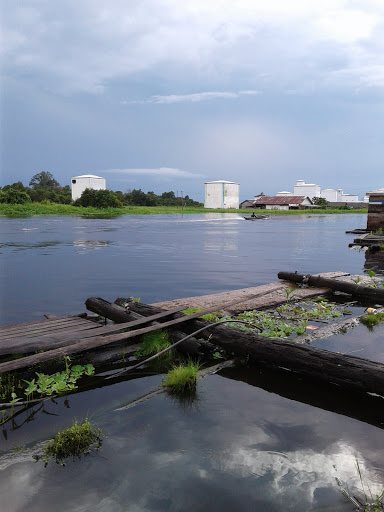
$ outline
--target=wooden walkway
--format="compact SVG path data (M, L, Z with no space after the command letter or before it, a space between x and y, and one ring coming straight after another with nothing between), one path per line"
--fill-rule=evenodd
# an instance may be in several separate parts
M156 304L157 308L150 315L113 325L104 326L79 316L67 316L50 318L43 320L4 326L0 327L0 356L4 357L16 354L29 354L25 357L0 363L0 374L66 355L94 349L116 342L132 343L134 337L163 328L175 327L191 320L196 320L199 316L219 310L233 314L240 311L272 307L287 301L286 290L296 286L289 281L280 281L276 283L215 294L176 300ZM295 301L329 292L332 287L322 288L312 286L304 288L298 287L291 296ZM316 274L329 282L342 281L352 281L353 276L342 272ZM203 307L198 312L187 315L177 314L188 307ZM359 286L366 280L369 276L364 276Z
M154 303L151 305L165 309L171 309L177 307L181 307L185 309L195 307L204 308L211 307L215 305L220 309L220 305L227 302L237 302L232 305L225 308L225 312L229 314L237 314L245 310L264 309L273 307L285 303L287 299L286 290L291 289L296 286L290 282L281 280L277 282L259 286L228 291L220 293L176 299L168 301ZM312 288L299 288L299 286L291 296L291 300L300 300L324 294L330 291L328 288L310 287ZM315 274L322 277L339 279L351 277L350 274L340 271Z

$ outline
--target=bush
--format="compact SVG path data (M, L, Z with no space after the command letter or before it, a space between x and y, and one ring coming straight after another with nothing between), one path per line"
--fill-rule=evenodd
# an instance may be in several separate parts
M75 206L89 207L102 208L107 208L111 207L116 208L121 208L122 204L117 198L113 192L109 190L99 190L87 189L82 193L81 197L74 202Z
M3 190L0 191L0 202L2 203L15 204L24 204L28 202L32 202L30 196L26 193L22 191L11 188L10 188L5 191Z

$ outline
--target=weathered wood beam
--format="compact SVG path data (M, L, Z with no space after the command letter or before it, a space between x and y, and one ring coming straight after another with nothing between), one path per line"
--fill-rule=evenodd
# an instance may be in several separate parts
M121 332L104 336L95 336L87 338L81 338L72 340L72 344L65 346L42 353L24 357L13 361L8 361L0 364L0 374L26 367L62 356L94 349L103 346L138 336L161 329L175 326L192 320L203 314L207 314L216 311L216 306L188 315L181 314L176 318L158 325L154 325L128 332ZM122 330L141 324L149 322L146 318L135 320L135 321L112 326L111 331ZM160 310L149 320L151 321L175 312ZM223 306L234 304L232 303L223 304ZM101 328L97 331L100 333Z
M291 272L279 272L278 275L279 279L286 280L296 283L302 283L309 286L320 287L326 287L334 291L337 291L345 293L358 297L374 301L376 303L384 304L384 288L376 288L365 285L365 284L348 282L341 280L325 278L320 276L299 274Z
M319 385L330 385L336 388L354 392L371 393L384 397L384 364L348 355L343 355L305 345L301 345L294 342L268 338L220 325L202 332L199 336L206 338L210 336L211 342L224 348L228 354L236 354L248 357L267 367L272 367L296 374L306 381ZM148 316L160 310L152 306L136 303L131 305L132 310ZM196 319L185 324L183 328L186 332L193 332L209 323Z
M129 308L129 302L127 308L123 307L115 302L122 301L118 299L113 303L99 297L91 297L86 300L85 304L88 310L94 312L111 320L119 324L128 321L128 319L133 320L144 319L144 316L136 312L132 312ZM204 342L199 341L194 338L191 338L177 345L177 350L186 355L201 356L208 353L214 347ZM186 337L186 333L176 330L169 331L172 342L174 343ZM153 320L150 325L154 325L157 323Z
M5 338L0 340L0 356L12 354L23 354L41 350L49 350L72 345L78 342L79 338L83 341L87 338L95 338L97 335L101 337L107 335L138 327L146 324L152 321L172 316L176 312L180 312L180 307L174 310L163 311L150 320L142 317L124 323L119 325L111 325L94 329L90 329L84 332L79 336L78 328L66 330L62 332L56 331L52 333L37 335L28 336L27 332L22 336L14 338Z

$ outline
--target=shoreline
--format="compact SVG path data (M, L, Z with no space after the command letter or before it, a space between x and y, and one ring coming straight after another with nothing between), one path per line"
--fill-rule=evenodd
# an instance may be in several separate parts
M111 217L125 215L139 215L184 214L188 215L193 214L222 213L235 213L241 215L251 214L250 209L207 209L203 207L192 207L181 209L181 207L171 207L157 206L153 207L137 206L129 206L122 208L108 208L102 209L90 207L78 207L53 203L48 204L42 203L16 204L8 204L2 203L0 206L0 217L26 217L44 215L89 216L87 217L100 216ZM260 213L267 215L292 215L347 214L367 214L367 208L352 208L347 210L334 208L327 209L285 210L260 210Z

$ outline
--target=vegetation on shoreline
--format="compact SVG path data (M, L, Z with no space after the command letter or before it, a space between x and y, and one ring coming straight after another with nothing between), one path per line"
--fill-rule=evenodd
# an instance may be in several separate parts
M125 206L121 208L108 208L78 207L71 205L46 202L31 202L23 204L16 204L0 203L0 216L13 217L26 217L40 215L61 215L95 217L100 216L111 217L123 215L179 214L224 213L234 213L242 215L247 215L251 211L242 209L207 209L203 207L184 207L182 210L181 206ZM344 210L333 208L327 209L289 210L262 210L262 212L271 215L300 215L337 214L360 213L367 213L367 208Z

